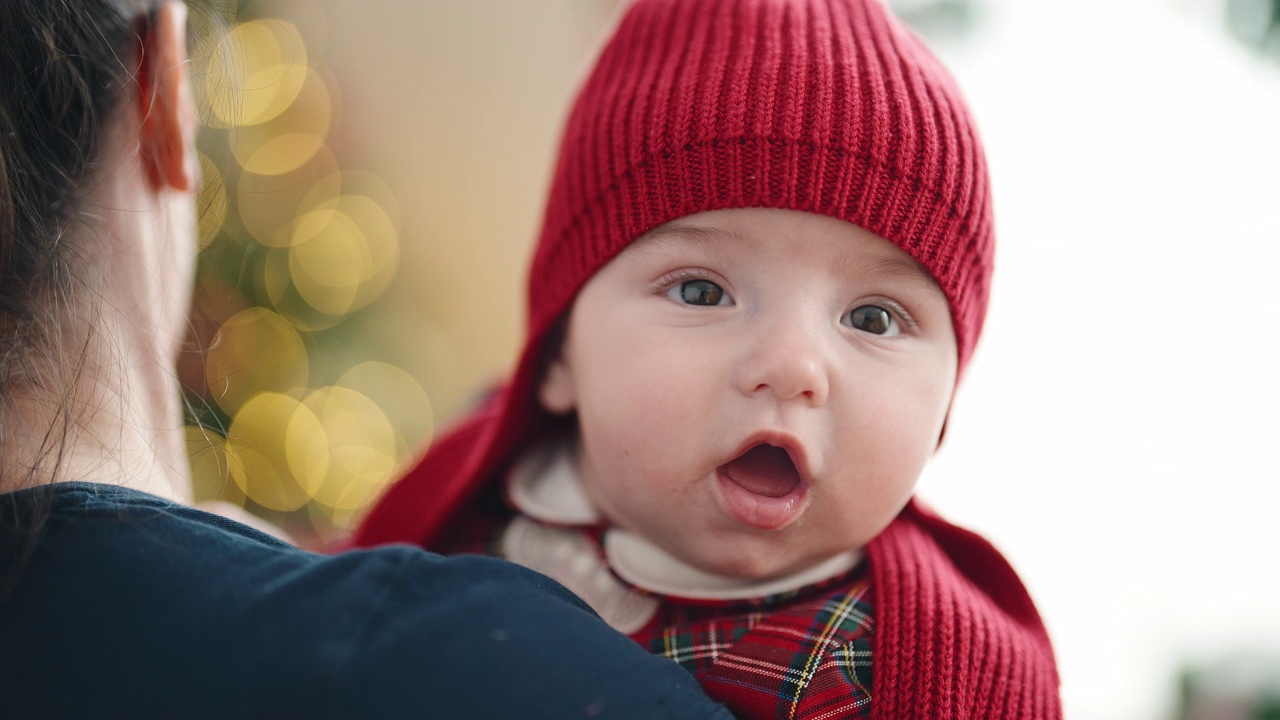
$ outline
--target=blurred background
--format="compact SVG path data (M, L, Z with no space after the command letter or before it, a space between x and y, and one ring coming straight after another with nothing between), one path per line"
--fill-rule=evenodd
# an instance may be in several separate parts
M948 516L989 536L1015 564L1041 608L1058 651L1068 718L1130 719L1280 718L1280 463L1280 289L1280 0L896 0L890 4L932 44L965 89L984 135L993 176L998 223L998 266L987 330L956 401L945 445L921 482L920 493ZM405 463L510 367L521 336L524 276L565 106L619 7L619 0L364 0L257 0L241 3L225 35L203 39L212 62L195 67L203 124L202 244L192 338L181 369L188 393L190 449L199 500L228 500L280 524L304 544L320 548L343 536Z

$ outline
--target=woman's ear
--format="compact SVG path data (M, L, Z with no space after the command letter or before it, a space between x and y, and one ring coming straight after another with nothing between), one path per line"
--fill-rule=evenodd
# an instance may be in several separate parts
M169 188L179 191L193 191L198 180L197 159L195 151L195 136L198 124L187 80L186 7L181 1L169 0L160 4L148 15L140 40L141 46L137 84L141 115L140 142L141 154L154 188L158 190Z
M538 399L543 409L552 414L566 414L576 409L576 397L573 372L565 356L562 348L547 366L544 372L538 388Z

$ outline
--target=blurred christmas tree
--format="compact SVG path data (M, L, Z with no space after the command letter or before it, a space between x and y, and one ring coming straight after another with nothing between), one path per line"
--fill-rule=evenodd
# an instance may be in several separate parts
M341 95L317 48L324 35L322 10L315 4L240 4L224 32L202 39L192 71L204 130L199 145L204 179L199 199L201 256L197 272L190 347L178 370L188 391L188 440L197 500L226 500L282 523L296 533L327 538L349 527L385 486L411 451L429 438L432 427L431 405L418 382L390 361L390 348L379 337L380 299L396 273L400 254L397 200L376 174L344 167L332 144L340 120Z

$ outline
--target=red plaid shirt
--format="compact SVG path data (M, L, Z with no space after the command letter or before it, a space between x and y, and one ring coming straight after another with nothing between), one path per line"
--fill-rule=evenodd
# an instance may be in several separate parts
M873 623L870 585L862 566L845 575L816 585L750 602L689 602L664 598L653 617L630 637L652 652L672 659L694 675L710 696L725 705L739 718L800 719L871 718L871 644ZM443 547L448 554L471 553L501 556L499 538L508 519L468 512Z
M694 606L665 601L652 621L631 637L654 653L671 658L695 675L709 695L743 718L869 718L871 706L871 649L872 621L869 584L858 571L835 587L815 593L803 592L797 597L763 607L721 606Z

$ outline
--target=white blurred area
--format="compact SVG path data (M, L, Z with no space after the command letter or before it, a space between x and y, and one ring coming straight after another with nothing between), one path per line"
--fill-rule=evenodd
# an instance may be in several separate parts
M1068 718L1140 720L1171 717L1179 667L1245 651L1280 653L1280 582L1273 553L1280 551L1280 420L1280 85L1280 67L1250 53L1227 36L1217 3L1188 0L986 0L970 36L940 39L937 48L970 98L988 149L998 214L998 267L987 331L962 386L944 448L920 485L923 496L948 516L989 536L1014 562L1042 611L1058 649ZM437 0L416 2L323 0L326 61L343 89L341 142L351 164L376 169L397 194L402 210L402 263L394 291L403 365L421 379L443 421L512 362L523 318L523 277L566 100L613 14L613 0Z
M1216 4L1146 0L1079 0L1069 3L991 0L985 20L963 47L939 47L971 99L990 155L998 220L998 268L987 330L958 402L945 446L921 485L923 495L954 519L979 529L1007 553L1031 589L1057 645L1068 717L1125 720L1170 717L1179 665L1252 652L1280 655L1280 583L1274 555L1280 548L1280 420L1280 134L1280 68L1230 40Z

